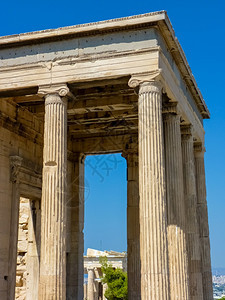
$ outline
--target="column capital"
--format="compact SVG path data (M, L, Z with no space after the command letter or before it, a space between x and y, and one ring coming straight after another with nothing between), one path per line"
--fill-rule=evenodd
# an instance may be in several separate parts
M41 96L45 97L51 95L57 95L61 97L66 97L68 95L69 91L67 84L61 84L45 85L39 86L38 93Z
M181 134L182 140L189 140L191 137L193 141L192 134L193 136L193 126L190 124L184 124L186 125L181 125Z
M167 103L163 103L162 113L165 115L172 114L176 115L178 114L177 103L178 102L165 102Z
M94 267L92 267L88 266L87 269L87 271L94 271Z
M203 146L202 142L195 142L194 145L194 152L196 157L204 157L205 149L204 144Z
M128 84L131 88L135 88L139 87L139 94L142 93L149 92L153 91L160 92L162 88L162 85L160 81L159 81L161 73L161 69L159 69L151 72L145 73L143 73L133 74L130 79L128 83Z

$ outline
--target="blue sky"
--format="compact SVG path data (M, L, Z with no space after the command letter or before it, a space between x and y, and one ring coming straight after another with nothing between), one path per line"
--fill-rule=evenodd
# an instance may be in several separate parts
M225 105L223 88L225 87L225 26L224 22L225 0L204 0L175 1L171 0L145 1L141 0L137 1L129 0L120 1L116 0L112 1L95 0L77 1L40 0L35 2L24 0L17 1L13 0L1 2L0 35L7 35L31 31L61 27L70 25L126 16L160 10L167 10L170 19L190 65L199 87L205 99L211 113L211 119L204 122L206 133L206 164L208 201L212 256L212 265L216 267L225 267L225 258L224 254L225 242L224 225L225 203L225 150L225 119L224 115ZM93 170L87 163L86 170L86 179L89 185L89 194L86 200L86 214L87 220L85 230L86 241L85 246L107 249L123 250L126 248L125 233L126 222L125 218L126 206L126 192L125 181L126 167L125 160L121 158L121 162L116 165L105 157L107 164L111 164L109 175L105 174L102 183L98 174L93 174ZM93 220L97 221L96 227L93 226ZM92 158L92 164L96 162L96 158ZM97 161L100 169L101 162ZM102 215L102 219L97 218ZM112 233L115 228L115 234Z

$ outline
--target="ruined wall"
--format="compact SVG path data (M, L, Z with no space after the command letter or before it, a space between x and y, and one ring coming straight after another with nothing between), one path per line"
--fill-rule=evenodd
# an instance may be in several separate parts
M18 238L17 259L16 279L15 298L17 300L26 300L26 289L28 272L27 269L27 265L28 237L28 223L30 212L30 206L29 199L24 198L20 198L19 222L18 231Z
M0 178L0 257L0 300L6 300L9 293L10 285L12 279L11 276L11 272L12 264L10 260L10 256L13 251L16 251L16 248L10 245L12 236L11 232L11 228L13 224L13 220L11 223L11 216L13 213L12 203L13 195L13 184L11 178L10 156L19 156L26 160L32 161L37 164L42 164L42 151L41 132L43 131L41 122L30 113L22 108L19 108L11 99L0 99Z

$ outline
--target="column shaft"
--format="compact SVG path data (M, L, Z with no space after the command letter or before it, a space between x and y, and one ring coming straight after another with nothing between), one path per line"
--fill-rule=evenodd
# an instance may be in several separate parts
M195 151L196 180L197 194L197 215L199 226L200 239L201 251L202 271L203 289L203 296L204 300L213 300L212 275L211 268L210 245L209 235L208 218L208 214L206 196L205 174L204 157L204 151ZM200 150L197 147L196 150Z
M87 299L90 300L95 300L94 285L94 271L93 269L89 269L88 272L88 295Z
M139 300L141 299L141 291L140 258L140 239L139 234L140 234L139 211L139 198L138 163L138 154L134 152L135 153L129 153L126 155L127 161L127 242L128 264L127 268L128 272L128 299Z
M141 84L139 91L139 181L140 203L140 245L141 267L141 299L146 300L150 300L154 299L161 300L165 300L169 299L168 268L167 248L166 225L166 206L165 183L165 174L162 119L162 104L160 87L157 82L147 82Z
M66 193L67 148L67 107L66 102L57 94L48 94L45 98L45 116L44 139L43 172L42 200L41 207L42 212L41 245L40 285L39 296L39 300L62 300L66 299L66 260L65 237L66 215L65 209Z
M168 243L169 261L170 283L170 296L173 300L177 299L178 300L189 299L188 275L186 243L185 239L184 226L185 222L184 201L183 180L182 159L181 142L180 121L180 117L175 114L167 113L164 117L165 141L166 174L167 190L168 228Z
M74 162L68 162L68 188L67 211L67 225L68 230L67 235L67 282L66 300L83 299L83 292L84 264L83 266L84 238L83 232L84 224L84 169L83 156L78 153L77 155L74 155Z
M187 242L188 262L189 278L190 294L190 300L203 300L202 276L201 271L200 239L199 238L199 228L197 218L197 194L196 190L195 169L194 152L193 143L193 139L190 128L186 128L182 128L187 131L182 135L182 153L183 163L184 185L185 214L186 216L186 231Z

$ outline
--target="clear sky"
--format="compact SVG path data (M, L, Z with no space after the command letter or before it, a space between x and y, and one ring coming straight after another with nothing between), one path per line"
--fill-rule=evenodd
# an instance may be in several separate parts
M223 89L225 85L225 25L224 20L225 0L191 0L187 1L163 0L152 1L146 0L122 0L107 1L99 0L71 1L45 0L33 1L21 0L1 1L0 35L8 35L37 30L48 29L89 22L132 15L160 10L166 10L173 25L176 34L182 46L197 82L211 113L211 119L204 122L206 133L206 165L208 198L209 218L212 254L212 265L216 267L225 267L225 257L224 253L225 243L224 225L225 205L225 132L225 102ZM99 175L94 172L90 164L98 164L98 169L102 168L101 162L93 158L86 167L86 179L88 183L86 205L87 220L85 229L86 245L104 249L125 250L125 233L126 190L125 183L126 165L124 159L120 158L121 162L116 165L105 156L106 163L111 166L109 171L103 168L104 180L100 181ZM93 228L93 218L99 227ZM110 226L112 220L114 225ZM121 156L117 155L117 160ZM93 205L98 201L98 205ZM115 234L112 233L115 228Z

